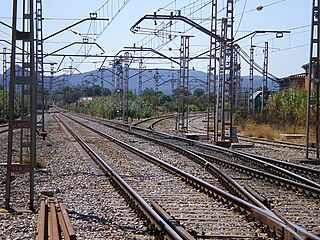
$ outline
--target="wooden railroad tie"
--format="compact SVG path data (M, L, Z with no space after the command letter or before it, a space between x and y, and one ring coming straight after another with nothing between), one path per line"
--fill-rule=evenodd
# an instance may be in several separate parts
M48 240L46 239L55 240L65 239L68 240L76 240L76 234L74 229L72 225L66 209L61 199L51 196L42 195L40 201L40 206L38 214L38 223L37 240Z

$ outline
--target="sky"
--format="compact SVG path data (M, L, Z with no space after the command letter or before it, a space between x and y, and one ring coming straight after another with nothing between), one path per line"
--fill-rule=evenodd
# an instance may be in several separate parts
M82 0L44 0L43 5L43 28L44 38L85 18L104 5L101 10L97 11L98 17L114 19L102 34L95 40L97 36L92 33L99 33L107 21L85 22L48 39L44 43L44 53L51 53L71 44L71 46L57 52L63 54L87 53L101 55L102 51L104 55L113 56L126 47L139 46L150 47L169 57L179 57L180 39L179 32L190 36L190 56L195 56L209 49L209 37L203 33L181 22L174 22L172 26L156 36L150 31L149 36L141 34L134 34L130 31L130 27L145 15L154 13L168 15L181 9L181 15L185 16L204 27L210 30L210 0L151 0L147 1L137 0L92 0L88 1ZM308 62L310 37L312 0L235 0L234 31L236 40L247 34L257 30L280 31L291 31L282 38L276 38L276 34L256 34L253 38L249 37L237 42L249 55L250 41L255 45L255 60L259 65L263 66L263 47L268 41L269 47L268 71L278 77L283 77L303 72L302 65ZM62 72L71 67L80 72L90 71L102 66L102 58L84 58L70 57L65 58L49 56L44 60L48 63L56 63L55 68L59 68ZM0 21L11 25L12 1L5 0L1 3L0 14ZM144 61L144 68L178 68L179 66L167 60L149 60ZM190 61L190 67L196 70L207 71L208 60L198 59ZM225 16L225 8L227 0L218 0L217 4L219 12L218 17L218 35L220 32L221 18ZM11 42L10 29L0 24L0 38ZM145 20L139 26L153 30L157 27L161 27L163 23ZM242 60L242 75L248 75L249 66ZM7 43L0 41L0 53L4 47L9 48ZM81 42L87 37L92 44L85 46ZM114 57L110 57L103 63L107 67ZM138 67L138 61L133 61L130 67ZM122 10L114 17L118 10L126 2L128 2ZM175 37L172 41L168 41L168 33ZM139 52L131 53L137 56L142 56ZM2 53L0 58L2 66Z

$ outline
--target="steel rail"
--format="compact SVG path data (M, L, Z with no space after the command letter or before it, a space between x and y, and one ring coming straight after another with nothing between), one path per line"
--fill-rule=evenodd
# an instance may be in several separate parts
M258 158L252 155L226 148L215 145L205 143L170 134L158 131L152 130L160 135L176 139L182 141L187 142L190 144L197 146L206 148L215 151L233 158L244 159L249 160L253 163L265 168L268 167L268 170L273 170L271 171L277 172L284 177L289 177L298 181L309 184L311 186L320 189L320 184L314 182L310 180L295 173L289 171L279 166L282 161L277 161L277 166L269 162L262 160L262 157ZM305 172L307 168L299 165L295 165L297 169L303 169ZM314 172L314 169L309 168L310 172ZM288 166L288 164L284 162L283 166L284 165ZM292 168L295 164L291 164ZM153 127L150 128L153 129Z
M312 183L313 186L311 186L284 178L276 175L274 175L258 170L247 167L240 164L233 163L229 161L218 158L195 150L188 150L183 147L153 138L143 136L145 135L139 134L142 137L147 138L150 140L155 141L162 144L167 146L173 149L178 149L182 152L183 151L191 155L193 153L195 157L200 156L206 159L214 160L216 162L223 163L223 164L232 166L247 172L256 176L263 176L267 179L272 179L281 182L285 183L288 186L294 187L298 188L307 193L313 193L318 196L320 197L320 188L318 184L308 179L307 180ZM202 164L206 165L211 162L209 162L205 160ZM271 166L268 165L263 165L263 168L267 168ZM146 130L144 129L142 130L150 132L150 130ZM136 128L138 127L133 127Z
M259 178L263 177L267 180L271 182L280 183L281 185L285 184L287 188L291 188L298 189L303 192L309 196L320 197L320 188L313 187L300 183L270 174L241 165L217 158L207 154L202 153L198 151L190 150L186 150L185 148L159 140L155 139L156 138L145 137L142 135L141 137L147 138L152 141L161 143L172 149L179 150L188 154L192 153L196 155L194 156L199 159L199 156L205 159L209 159L224 165L230 166L234 168L239 169L244 172L245 172L254 177L258 177ZM247 194L247 189L242 190L243 188L239 185L238 189L237 187L238 183L233 183L229 180L230 181L224 181L232 184L232 189L237 196L246 198L251 202L253 202L258 206L264 205L266 203L257 204L258 200L249 193L249 197ZM274 212L269 209L267 205L262 209L267 209L283 220L292 229L297 230L302 236L313 239L315 236L304 229L289 221L282 217L278 212ZM212 171L221 175L221 171L213 168L217 168L209 162L209 164L204 164L209 172ZM233 181L230 177L226 175L226 176ZM146 130L146 131L150 132L150 130Z
M191 145L207 148L216 151L221 154L225 155L229 157L248 160L257 165L261 168L270 170L271 169L273 173L278 173L279 177L278 178L270 174L270 176L273 176L286 184L293 184L297 187L303 191L312 192L319 196L320 184L303 177L297 174L284 169L280 166L277 166L273 164L243 153L218 146L205 143L166 133L158 131L152 130L147 129L134 126L129 126L125 124L117 123L115 124L120 125L134 129L136 129L151 133L152 134L156 134L165 138L171 139L175 139L186 142ZM121 128L117 127L113 125L108 125L108 127L112 127L118 130L125 131L130 132ZM288 176L292 180L296 180L301 183L294 184L296 182L292 181L287 181ZM154 141L163 142L161 141L150 137L147 139ZM179 147L175 144L172 148L176 149ZM166 141L162 143L171 146ZM305 172L308 168L302 166ZM137 123L139 124L143 122L149 120L144 120ZM175 115L171 115L164 118L169 118ZM246 171L250 171L251 168L246 168ZM259 171L260 170L254 171L256 175ZM197 151L190 150L193 152L197 154ZM139 136L141 137L148 138L143 135ZM160 119L156 121L161 121L164 119ZM238 166L242 168L242 164ZM280 164L281 161L276 161ZM295 166L300 167L299 164ZM109 121L113 124L116 123ZM104 123L99 122L103 125ZM97 121L102 121L101 119ZM105 122L107 120L102 120ZM187 150L184 149L180 151ZM314 170L313 168L309 170ZM92 120L92 118L89 119Z
M160 117L148 118L130 126L125 124L117 123L115 124L120 125L133 129L135 128L139 130L146 131L153 134L156 134L163 137L171 139L175 139L186 142L191 145L207 148L232 158L245 159L250 161L255 164L264 169L272 170L273 173L276 173L284 179L288 177L292 180L296 180L304 184L297 184L300 186L306 186L302 189L312 192L315 190L315 194L319 195L320 184L317 183L281 167L281 161L276 161L277 165L268 162L250 155L251 154L247 154L233 150L210 144L205 143L166 133L154 130L154 125L161 121L176 116L174 115L168 115L170 116ZM160 118L151 125L150 130L144 128L136 127L137 125L150 120ZM296 166L297 169L303 169L303 171L307 171L309 168L311 173L319 171L313 169L298 165L291 164L290 166ZM115 123L111 121L108 121L114 125L112 126L108 125L109 127L113 127L119 130L124 130L114 126ZM104 119L97 119L100 121L109 122ZM283 165L288 165L285 161ZM310 185L310 187L308 190L308 186L306 183ZM155 140L153 137L151 140ZM89 119L92 120L92 118Z
M281 141L277 140L265 140L261 138L253 137L240 136L243 140L244 141L251 142L255 142L267 145L275 146L284 145L291 147L289 148L300 149L305 149L305 145L303 144L296 143L290 142Z
M166 239L182 239L161 217L146 203L144 199L135 192L116 172L87 144L70 128L57 116L56 116L61 123L83 148L94 161L98 164L101 169L105 172L112 178L112 182L118 186L125 193L126 197L132 207L132 204L137 209L138 209L152 222L153 226L157 228L159 232L162 232L166 237Z
M169 144L167 142L157 139L151 138L145 135L134 132L134 134L140 137L167 147L175 151L178 151L183 154L191 158L195 162L205 167L211 174L218 175L221 181L222 181L226 188L228 188L231 193L241 198L246 201L250 202L263 209L268 210L265 206L242 187L235 181L222 171L213 165L202 157L177 145ZM64 116L93 131L96 129L91 128L77 120L68 116L63 114ZM133 132L129 130L129 131L113 126L111 126L115 129L122 131L124 131L129 134L132 134ZM96 132L99 134L101 132Z
M256 154L248 153L241 152L241 154L244 154L249 156L255 158L262 160L262 161L270 163L298 173L312 174L316 177L320 177L320 170L315 169L300 165L275 159L257 155ZM267 144L273 145L273 143L283 144L287 144L291 147L297 148L300 147L299 149L303 148L306 146L297 144L278 141L271 141L271 143L266 142L268 143ZM155 130L153 131L157 132L159 132L154 129L154 126L160 122L165 120L169 118L162 117L155 121L151 124L150 129ZM196 142L198 146L202 144L204 144L207 148L207 146L215 148L215 146L213 145L200 142ZM315 187L320 187L320 185L318 184L314 184L314 182L310 183ZM184 141L195 141L188 139L184 138ZM144 121L147 122L148 118ZM302 181L306 181L303 178ZM311 181L308 178L307 181ZM149 120L152 120L150 117Z
M193 185L197 186L201 190L210 192L215 198L219 198L222 202L226 202L231 205L240 209L248 214L254 219L262 222L272 230L273 230L276 235L280 235L284 236L284 239L302 239L301 235L302 236L306 236L312 239L316 239L314 235L306 231L302 228L296 225L292 226L287 226L288 222L285 222L282 220L269 210L265 210L241 199L233 195L213 186L206 182L175 167L152 156L142 151L112 137L104 133L78 121L74 120L83 126L89 129L98 134L107 138L111 141L121 145L123 147L146 159L147 160L159 165L169 171L180 176Z
M63 203L61 198L57 198L50 194L48 195L42 193L40 200L40 207L38 213L37 233L36 240L44 240L49 239L58 240L62 239L69 240L76 240L76 233L73 227L66 209Z
M287 162L276 159L270 158L263 156L256 155L251 153L243 153L245 154L252 157L257 158L261 160L287 169L299 173L311 174L319 178L320 176L320 170L312 168L307 167L302 165L295 164L290 162ZM318 185L319 187L320 185L320 184Z

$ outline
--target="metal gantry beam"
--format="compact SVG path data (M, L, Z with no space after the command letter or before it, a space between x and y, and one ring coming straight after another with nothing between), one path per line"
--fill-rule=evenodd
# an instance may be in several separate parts
M312 12L311 27L310 53L308 75L308 103L307 110L306 133L306 158L309 159L310 157L310 148L313 142L315 143L314 146L316 148L315 157L317 162L320 163L319 156L319 139L320 121L319 117L320 111L319 112L320 104L320 98L319 87L320 81L319 75L320 65L320 28L319 18L320 8L320 0L313 0ZM314 135L311 133L314 132Z
M30 200L29 205L30 209L34 210L34 169L36 161L36 104L37 80L35 75L34 30L34 6L32 0L25 0L23 1L13 0L12 27L12 43L10 69L9 98L9 106L8 111L9 123L8 142L7 165L6 183L5 206L6 209L10 209L11 193L11 174L16 171L15 165L19 163L13 163L14 156L18 151L13 150L17 147L13 142L13 133L14 129L26 130L28 133L23 140L19 139L20 147L26 149L25 153L28 160L26 164L19 164L19 172L30 172ZM15 98L18 96L22 97L19 108L23 109L22 111L23 115L21 115L19 120L15 120ZM22 49L22 62L17 56L17 45ZM21 73L18 74L16 66L21 64ZM27 100L28 106L26 110L24 108L24 100ZM18 9L22 9L22 16L18 16ZM21 94L15 92L15 89L20 89ZM24 95L28 96L25 99ZM25 111L28 110L29 114Z
M169 15L158 15L155 13L152 15L146 15L137 21L130 29L131 32L135 33L139 32L139 28L138 26L142 21L147 20L177 20L182 21L191 26L197 29L201 32L205 33L207 35L212 37L216 39L220 42L224 41L225 40L221 37L213 33L209 30L200 25L188 18L179 14L181 13L179 11L177 15L173 15L173 13L172 13ZM230 1L232 0L227 0Z

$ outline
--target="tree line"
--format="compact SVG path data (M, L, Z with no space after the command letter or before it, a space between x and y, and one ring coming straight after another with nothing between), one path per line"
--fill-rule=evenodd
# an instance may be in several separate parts
M267 110L263 115L259 113L255 114L249 114L245 108L236 110L234 119L236 124L242 124L249 119L259 123L265 123L270 124L279 129L285 129L289 127L295 129L305 126L307 115L307 91L304 89L287 89L271 93L268 98L266 105ZM122 116L123 102L116 92L113 92L109 89L96 85L88 87L70 86L59 89L52 93L47 93L48 102L54 103L61 107L70 109L74 111L110 119L114 119ZM180 104L180 88L175 89L172 94L166 94L161 91L156 91L151 88L146 88L142 93L140 102L136 93L132 91L128 91L128 114L129 118L145 118L161 114L169 114L178 112ZM207 95L203 89L197 88L192 93L188 91L185 95L187 96L188 108L190 112L203 111L207 111ZM8 99L7 97L8 93L0 87L0 112L2 120L7 117L7 102L3 101ZM79 101L83 97L92 97L91 101ZM315 109L311 109L311 117L315 119ZM16 110L18 116L18 110L19 102L17 98ZM211 103L215 96L210 96ZM312 99L316 99L313 93Z

